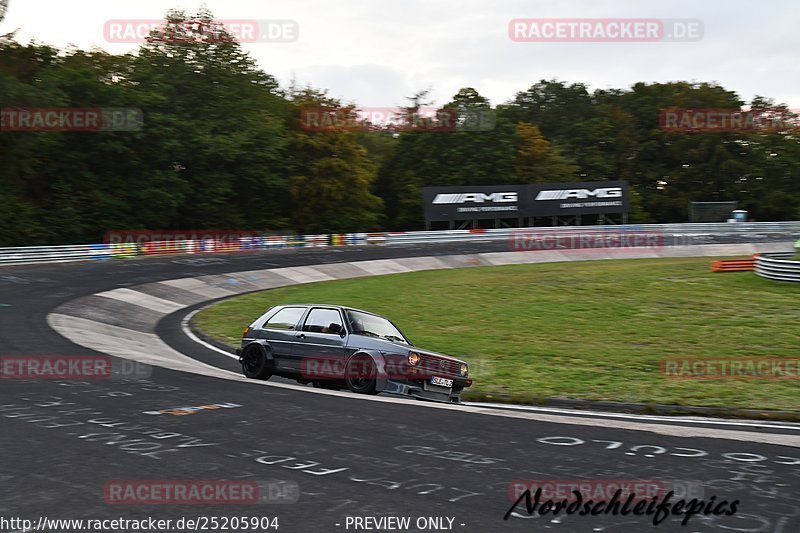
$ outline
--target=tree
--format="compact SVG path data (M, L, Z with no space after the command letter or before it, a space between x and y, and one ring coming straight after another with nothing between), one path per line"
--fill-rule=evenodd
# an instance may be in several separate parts
M350 131L310 131L301 128L301 117L304 109L340 111L346 113L348 109L322 92L306 89L291 94L290 130L291 136L287 152L290 180L290 191L292 210L290 219L293 228L306 233L339 233L351 231L370 231L378 228L383 206L381 199L371 193L371 189L378 169L367 156L367 151L358 141L358 133Z
M518 180L525 183L560 182L573 180L577 179L578 167L569 161L543 137L538 127L534 124L519 122L515 126L518 143L515 164L515 168Z
M280 163L288 142L284 124L287 109L274 78L258 69L252 59L208 11L203 10L190 17L179 11L169 12L164 28L154 31L134 61L133 80L141 94L147 110L148 128L143 144L154 151L150 159L151 172L162 185L157 190L168 194L160 196L163 201L174 205L170 227L183 228L234 228L255 229L287 227L289 214L284 197L289 182ZM174 188L164 187L170 183L177 184Z

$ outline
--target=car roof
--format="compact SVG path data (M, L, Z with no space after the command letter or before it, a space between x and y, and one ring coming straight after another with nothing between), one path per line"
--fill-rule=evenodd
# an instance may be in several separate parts
M340 309L360 312L377 316L383 316L376 313L352 307L335 304L321 303L292 303L290 304L282 304L276 307L323 307L336 308Z

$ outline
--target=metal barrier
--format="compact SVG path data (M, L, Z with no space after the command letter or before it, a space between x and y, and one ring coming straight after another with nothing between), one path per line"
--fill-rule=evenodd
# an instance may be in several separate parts
M663 246L706 244L720 237L728 237L734 242L757 242L778 236L783 240L794 240L800 238L800 221L785 222L686 224L576 226L447 230L441 231L388 232L307 235L273 235L245 237L229 241L211 239L201 240L157 241L139 243L125 242L110 244L97 244L0 248L0 265L66 262L116 258L121 259L144 255L230 253L283 248L370 245L398 245L453 242L470 240L475 242L512 240L530 234L552 235L562 232L577 234L617 233L656 234L663 236Z
M791 260L794 254L791 251L786 253L767 253L761 254L756 257L755 270L756 274L767 279L778 281L796 282L800 282L800 261Z
M792 240L800 236L800 221L784 222L736 223L716 223L700 224L694 223L676 224L570 226L551 226L516 228L470 229L436 231L392 232L386 233L386 242L394 244L417 244L429 242L448 242L464 240L494 240L513 239L515 235L535 233L546 234L552 232L619 232L652 233L667 236L685 237L685 242L677 244L700 244L699 239L706 236L710 237L729 236L757 238L777 233L791 238L786 240Z
M0 248L0 264L54 263L60 262L79 261L110 258L112 254L110 245L102 244L87 244L83 245L45 246L26 247Z

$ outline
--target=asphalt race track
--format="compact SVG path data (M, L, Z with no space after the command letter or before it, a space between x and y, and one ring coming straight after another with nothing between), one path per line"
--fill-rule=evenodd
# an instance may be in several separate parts
M148 377L123 380L65 381L4 379L0 381L0 516L30 519L132 518L277 517L280 532L356 531L352 517L411 517L411 527L397 531L503 532L508 531L681 531L800 532L800 424L696 420L680 421L464 406L447 406L383 397L368 400L345 393L324 394L312 389L186 373L155 366ZM58 307L94 293L166 280L259 269L421 256L459 255L508 250L505 242L394 247L386 246L292 250L221 256L178 256L0 268L0 355L86 355L94 352L71 342L49 327L46 316ZM512 502L508 489L518 480L584 480L651 481L689 492L687 498L740 501L733 516L695 515L684 528L680 516L671 516L655 527L652 516L527 515L524 504L504 521ZM268 503L241 505L133 505L108 503L103 489L116 480L250 480L274 490ZM218 369L237 371L235 360L190 340L180 328L181 320L201 303L168 315L155 328L168 347ZM229 406L182 416L154 411L219 403ZM5 532L23 528L0 527Z

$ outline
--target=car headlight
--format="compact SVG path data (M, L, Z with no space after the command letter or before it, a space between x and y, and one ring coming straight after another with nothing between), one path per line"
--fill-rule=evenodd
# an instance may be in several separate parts
M468 367L466 364L462 364L460 368L460 371L462 376L466 376L468 372Z
M409 365L414 366L418 364L420 360L420 355L416 353L412 352L408 354L408 361Z

